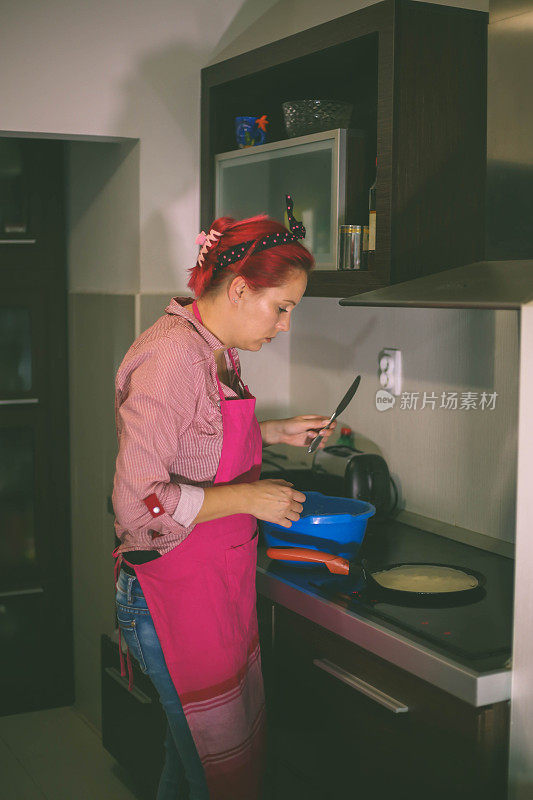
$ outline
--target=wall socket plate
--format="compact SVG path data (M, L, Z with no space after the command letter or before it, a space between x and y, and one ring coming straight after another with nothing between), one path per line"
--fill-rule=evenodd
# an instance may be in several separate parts
M395 396L400 396L402 389L402 354L401 350L394 348L383 348L378 355L378 376L381 388L386 390Z

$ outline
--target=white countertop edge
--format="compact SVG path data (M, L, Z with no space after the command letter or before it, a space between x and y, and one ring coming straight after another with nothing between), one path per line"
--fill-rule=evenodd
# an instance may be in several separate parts
M257 567L257 589L260 594L338 635L473 706L478 707L509 700L511 696L511 669L479 673L403 636L313 593L293 584L279 576L270 574L262 567Z

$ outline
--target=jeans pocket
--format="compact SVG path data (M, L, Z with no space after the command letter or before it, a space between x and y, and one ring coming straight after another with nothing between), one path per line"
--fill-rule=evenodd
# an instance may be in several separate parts
M129 613L127 607L117 604L117 621L123 637L126 644L131 653L137 660L143 673L148 672L137 630L138 621L133 614Z

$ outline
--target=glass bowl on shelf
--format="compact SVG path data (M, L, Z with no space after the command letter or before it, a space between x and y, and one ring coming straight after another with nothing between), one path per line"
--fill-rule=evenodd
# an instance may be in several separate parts
M296 137L330 130L338 128L348 128L353 110L353 104L341 101L313 99L309 100L287 101L282 104L285 126L289 137Z

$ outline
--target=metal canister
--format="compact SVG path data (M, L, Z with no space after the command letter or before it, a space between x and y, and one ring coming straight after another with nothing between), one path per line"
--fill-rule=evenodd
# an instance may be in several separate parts
M362 254L363 232L362 226L358 225L341 225L339 228L339 270L357 270L362 268Z

